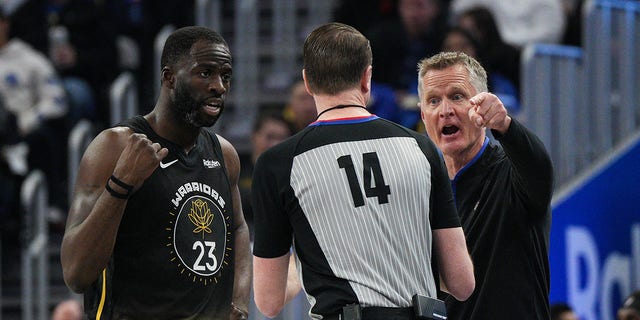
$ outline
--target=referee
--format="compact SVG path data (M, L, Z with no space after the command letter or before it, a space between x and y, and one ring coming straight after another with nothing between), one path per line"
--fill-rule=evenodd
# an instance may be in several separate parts
M438 278L444 289L457 299L464 300L471 295L475 285L472 265L455 207L446 168L434 145L427 137L371 114L365 108L370 97L372 69L372 56L369 41L356 29L340 23L329 23L314 30L305 41L303 54L304 66L302 73L307 91L313 96L318 114L317 120L295 135L265 152L258 160L254 172L252 188L255 223L254 262L254 297L259 310L270 318L276 316L288 301L303 287L311 307L309 314L314 319L415 319L412 298L416 295L433 302L437 294ZM295 251L295 264L290 263L292 246Z

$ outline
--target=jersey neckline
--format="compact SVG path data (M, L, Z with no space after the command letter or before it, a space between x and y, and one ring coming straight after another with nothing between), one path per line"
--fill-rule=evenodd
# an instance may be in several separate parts
M313 122L308 126L319 126L328 125L345 124L349 124L366 122L378 119L379 117L373 114L365 116L348 117L323 120L318 120Z

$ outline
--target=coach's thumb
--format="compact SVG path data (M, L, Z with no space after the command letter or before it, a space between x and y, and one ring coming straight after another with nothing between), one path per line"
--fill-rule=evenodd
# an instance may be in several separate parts
M468 114L469 118L476 126L481 127L482 127L483 123L483 118L476 112L476 108L478 107L473 107L469 109Z

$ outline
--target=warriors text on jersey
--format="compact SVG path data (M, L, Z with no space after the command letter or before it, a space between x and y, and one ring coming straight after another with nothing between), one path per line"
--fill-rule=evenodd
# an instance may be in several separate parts
M232 233L233 225L230 187L220 145L216 136L202 128L194 148L187 154L178 146L158 136L142 116L138 116L122 124L137 132L146 134L149 139L169 149L169 154L161 161L160 165L128 201L119 229L112 258L102 275L85 295L85 308L90 319L228 319L233 287L233 248Z
M293 242L303 287L312 306L310 314L314 318L337 313L345 304L358 303L363 306L410 307L412 296L417 293L435 297L436 287L431 268L432 229L455 227L461 226L453 205L453 199L445 167L434 145L427 137L375 116L369 116L316 122L294 136L264 153L256 164L252 187L255 228L254 256L266 258L280 257L288 252Z

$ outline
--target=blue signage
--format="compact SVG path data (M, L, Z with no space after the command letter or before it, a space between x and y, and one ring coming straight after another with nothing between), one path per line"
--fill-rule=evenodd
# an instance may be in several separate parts
M568 191L554 197L550 247L551 287L550 302L566 302L573 308L582 320L615 320L617 310L624 298L634 290L640 289L640 208L637 204L640 200L640 136L636 136Z

